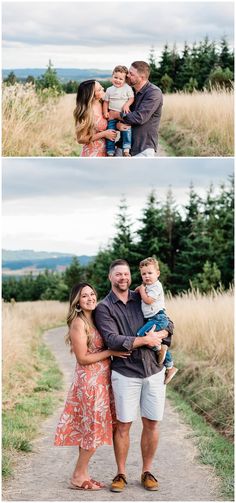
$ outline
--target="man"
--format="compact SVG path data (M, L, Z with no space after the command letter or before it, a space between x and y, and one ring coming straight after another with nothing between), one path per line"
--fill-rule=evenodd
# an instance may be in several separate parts
M124 130L128 127L126 125L132 126L132 142L131 155L141 157L154 157L157 150L158 138L158 132L163 102L163 98L161 90L156 86L149 82L150 68L146 62L142 61L136 61L132 63L127 76L128 82L134 89L135 97L133 104L131 105L129 113L110 111L110 118L122 120L122 123L118 123L118 129Z
M143 325L143 315L141 309L141 300L139 294L128 289L131 283L131 277L129 265L124 259L117 259L110 265L109 278L111 285L111 291L98 305L95 311L95 323L108 348L131 351L131 355L126 358L114 358L112 362L112 384L115 400L117 419L117 426L114 433L114 448L118 471L111 484L111 491L120 492L124 489L127 483L125 469L129 446L129 432L132 422L136 418L137 410L140 404L143 427L141 439L141 448L143 464L141 478L141 482L146 490L157 490L159 485L157 480L150 471L158 443L158 423L163 417L165 397L165 389L164 380L165 370L163 366L158 366L155 353L151 348L160 344L164 337L166 345L170 345L171 335L173 331L173 325L171 321L166 331L154 332L155 326L143 337L136 337L137 330Z

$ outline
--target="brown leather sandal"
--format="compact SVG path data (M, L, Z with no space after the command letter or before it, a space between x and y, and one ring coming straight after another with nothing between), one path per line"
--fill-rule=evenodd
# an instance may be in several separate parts
M101 489L102 487L96 484L97 486L98 487L94 488L94 482L91 480L86 480L80 485L75 484L71 482L69 488L75 490L85 490L96 491Z
M106 485L99 481L93 480L95 479L90 479L93 484L95 484L101 488L107 487L106 486Z

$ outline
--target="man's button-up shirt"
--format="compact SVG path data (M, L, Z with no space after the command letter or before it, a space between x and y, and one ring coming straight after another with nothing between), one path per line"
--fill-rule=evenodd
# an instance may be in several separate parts
M131 154L134 156L142 152L148 148L151 148L157 151L158 137L158 133L163 103L163 96L161 90L156 86L148 81L138 92L135 92L135 98L133 103L130 108L131 111L127 114L121 114L123 122L132 126L132 143Z

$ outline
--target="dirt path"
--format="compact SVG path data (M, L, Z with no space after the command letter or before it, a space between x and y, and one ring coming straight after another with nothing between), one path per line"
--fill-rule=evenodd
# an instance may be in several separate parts
M139 483L141 461L139 443L141 427L140 420L134 423L132 428L131 445L127 465L128 487L122 495L111 493L108 488L97 492L75 491L68 489L68 481L74 465L77 454L77 447L53 447L53 441L55 428L62 408L58 409L53 416L46 420L43 424L40 437L34 441L34 453L23 456L15 472L14 478L4 484L3 493L3 501L11 500L16 501L111 501L144 501L148 500L159 501L220 501L217 491L218 483L210 468L197 463L197 450L194 444L190 428L185 425L178 414L167 401L164 420L161 426L161 436L153 470L157 475L160 482L160 491L152 493L144 490ZM62 327L45 332L45 340L56 357L65 377L65 389L69 387L74 366L74 360L64 343L65 328ZM99 480L103 480L108 486L116 471L112 447L106 446L99 448L93 459L91 466L91 474Z

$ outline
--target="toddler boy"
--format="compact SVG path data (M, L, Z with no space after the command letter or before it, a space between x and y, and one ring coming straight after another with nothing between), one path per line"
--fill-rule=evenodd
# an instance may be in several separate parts
M134 102L134 94L132 89L126 82L126 78L128 73L128 69L124 66L119 65L114 68L112 75L112 83L113 85L106 90L105 96L103 104L103 114L106 119L109 119L109 111L115 111L128 113L130 105ZM128 127L126 131L120 131L122 143L123 156L130 157L131 141L131 127ZM106 140L106 148L107 154L110 158L115 155L115 142L110 140ZM114 119L110 119L108 122L108 129L116 129L116 125L119 120Z
M140 262L139 267L143 282L144 283L134 290L138 291L142 299L141 304L142 310L144 317L147 321L144 326L139 329L136 336L144 336L146 332L150 330L154 325L156 326L155 330L158 331L165 329L168 325L168 319L165 311L164 294L162 284L158 279L160 274L159 263L154 257L149 257ZM177 372L179 370L174 365L170 351L168 350L168 346L163 343L159 346L156 346L151 349L157 352L157 360L160 365L164 364L166 368L166 374L164 384L168 384Z

